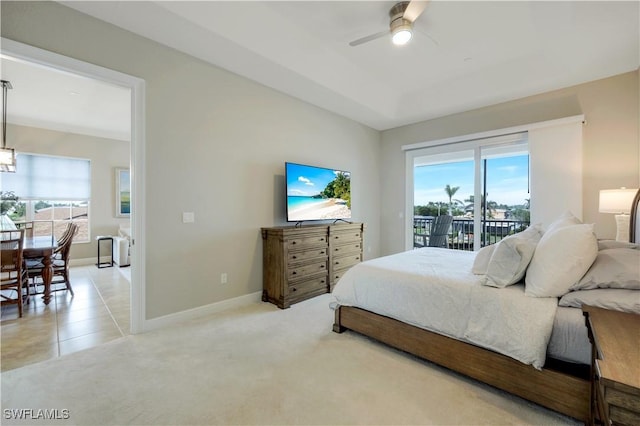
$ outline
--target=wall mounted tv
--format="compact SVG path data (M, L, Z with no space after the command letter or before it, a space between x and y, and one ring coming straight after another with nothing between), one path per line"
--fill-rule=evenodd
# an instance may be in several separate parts
M351 220L351 201L350 172L333 169L286 162L285 166L287 203L286 208L288 222L296 222L324 220Z

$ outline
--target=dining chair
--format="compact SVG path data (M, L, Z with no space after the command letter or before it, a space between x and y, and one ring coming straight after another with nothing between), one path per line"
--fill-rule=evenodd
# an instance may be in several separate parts
M448 236L450 227L454 218L450 215L441 215L436 217L432 223L428 240L428 247L438 247L449 248L449 240Z
M18 304L19 317L23 317L23 304L25 300L29 304L29 296L28 275L25 268L23 256L24 239L25 229L18 230L6 230L0 231L0 293L0 305L9 304Z
M58 245L52 256L51 262L53 270L50 292L68 290L73 297L74 293L69 278L69 264L71 244L79 226L73 222L69 222L63 234L58 241ZM29 276L35 288L39 284L38 279L42 281L42 274L44 266L41 259L35 259L26 261ZM60 284L64 284L64 287L58 286Z

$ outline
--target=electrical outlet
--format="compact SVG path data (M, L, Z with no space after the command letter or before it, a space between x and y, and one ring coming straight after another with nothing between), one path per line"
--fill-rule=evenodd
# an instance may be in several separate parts
M227 284L228 280L228 278L227 273L222 273L220 277L220 283L223 284Z
M183 223L194 223L195 221L195 217L193 212L184 212L183 211L182 216Z

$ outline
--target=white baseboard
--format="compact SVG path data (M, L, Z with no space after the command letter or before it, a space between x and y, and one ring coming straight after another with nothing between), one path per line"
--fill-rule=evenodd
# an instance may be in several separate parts
M71 267L75 266L79 266L94 265L97 263L97 257L92 257L94 258L90 258L70 259L69 262ZM108 258L104 258L104 262L108 262Z
M198 318L215 313L221 312L230 309L240 307L259 302L262 300L262 291L258 291L253 293L195 308L144 321L143 328L143 332L154 330L183 322L189 320Z
M262 291L258 291L253 293L195 308L143 321L142 332L144 332L162 328L189 320L224 311L230 309L245 306L262 301ZM90 258L70 259L70 266L96 265L97 261L97 257ZM110 257L101 258L103 262L108 262Z
M97 262L97 257L91 257L93 258L88 258L72 259L71 258L69 262L71 267L76 266L80 266L95 265ZM102 257L101 255L101 262L107 263L111 260L111 256L106 256ZM114 266L118 266L117 265L114 261Z

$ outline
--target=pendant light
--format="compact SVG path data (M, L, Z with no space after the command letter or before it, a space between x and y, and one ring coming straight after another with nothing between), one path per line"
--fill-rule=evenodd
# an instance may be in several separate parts
M7 114L7 93L8 89L12 89L12 86L10 82L6 80L0 80L2 87L3 113L2 126L2 147L0 150L0 172L16 172L16 158L14 148L6 148L6 136Z

